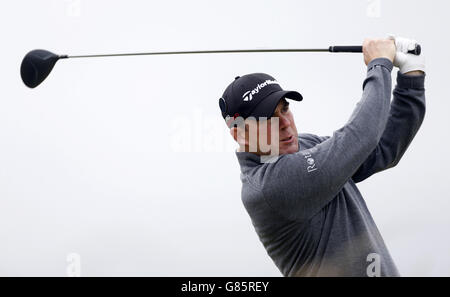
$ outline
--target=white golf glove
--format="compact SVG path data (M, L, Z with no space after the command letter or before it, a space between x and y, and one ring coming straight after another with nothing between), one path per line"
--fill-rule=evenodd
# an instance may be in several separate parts
M400 72L404 74L411 71L419 70L425 72L425 58L423 52L419 55L409 54L408 51L410 50L414 50L417 43L417 40L400 37L396 37L394 34L389 34L387 38L394 40L397 50L396 55L394 59L394 66L398 67Z

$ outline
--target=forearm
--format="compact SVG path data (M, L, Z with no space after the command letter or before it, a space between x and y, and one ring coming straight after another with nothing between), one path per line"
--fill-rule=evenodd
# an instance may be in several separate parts
M391 154L392 161L388 166L396 166L412 141L422 124L426 111L425 90L424 86L425 74L417 75L404 75L397 73L397 84L393 92L394 98L391 107L389 118L386 129L380 142L385 148L385 151Z
M350 149L355 154L361 150L361 146L365 145L373 149L380 139L387 123L390 105L391 91L392 82L391 81L391 72L393 67L392 62L385 58L379 58L371 62L367 67L377 68L381 70L368 69L368 75L363 84L363 94L362 98L357 104L350 118L344 127L334 132L335 134L340 132L345 135L353 135L356 142L351 145Z
M373 174L397 165L418 131L423 121L426 111L424 82L425 80L425 74L415 75L409 75L397 73L397 84L393 92L394 98L392 102L387 125L385 130L379 143L375 149L352 177L355 182L359 182L367 178Z
M405 75L412 76L419 76L424 75L424 72L419 70L414 70L416 71L412 71L405 73Z

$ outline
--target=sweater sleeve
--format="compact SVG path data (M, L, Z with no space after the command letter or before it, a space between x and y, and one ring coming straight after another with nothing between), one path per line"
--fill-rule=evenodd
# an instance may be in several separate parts
M276 162L265 164L261 170L265 170L260 181L263 197L271 207L289 219L307 219L311 217L332 200L376 147L385 129L389 114L391 90L391 73L393 66L391 60L384 58L378 58L371 61L367 66L367 76L364 81L362 98L357 104L347 123L341 128L333 133L332 137L313 147L299 152L280 156Z
M425 90L424 86L425 74L418 76L410 76L402 74L398 71L397 78L397 84L394 90L388 121L384 132L378 145L356 172L352 178L355 182L359 182L376 173L397 165L415 136L423 121L425 114L426 107L425 102Z

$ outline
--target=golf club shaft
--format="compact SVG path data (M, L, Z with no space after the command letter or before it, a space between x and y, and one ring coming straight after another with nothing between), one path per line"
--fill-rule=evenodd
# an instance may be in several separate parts
M60 56L60 58L83 58L106 57L131 56L150 55L167 55L190 54L206 54L229 53L259 53L282 52L322 52L345 53L362 53L362 46L330 46L329 48L315 49L252 49L230 50L215 50L193 51L174 51L154 52L132 53L110 54L82 55L77 55L73 56L65 55ZM413 54L419 55L421 50L420 45L416 45L415 49L409 52Z
M328 52L328 49L243 49L241 50L215 50L193 51L173 51L155 52L133 53L111 54L86 55L67 56L67 58L78 58L101 57L105 57L126 56L152 55L166 55L189 54L205 54L228 53L256 53L261 52L259 53L278 52ZM64 58L65 56L60 57Z

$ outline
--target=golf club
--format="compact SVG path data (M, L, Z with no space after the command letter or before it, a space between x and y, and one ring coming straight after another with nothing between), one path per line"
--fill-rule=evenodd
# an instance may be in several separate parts
M321 52L344 53L363 53L362 46L331 46L327 49L254 49L232 50L216 50L194 51L177 51L155 52L133 53L111 54L81 55L76 56L62 55L55 54L46 50L33 50L26 54L21 63L21 77L25 85L33 89L43 82L50 73L56 63L59 59L78 58L114 57L125 56L156 55L194 54L205 54L228 53L260 53L283 52ZM421 51L421 46L417 43L414 50L409 51L410 54L420 55Z

